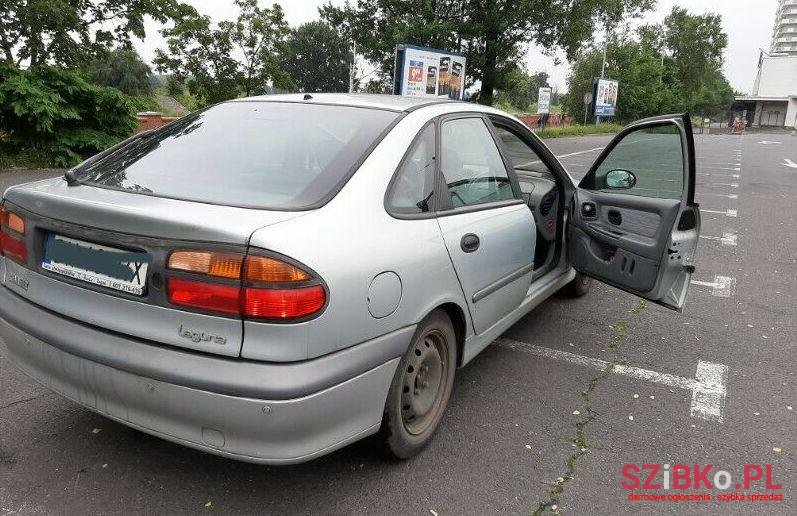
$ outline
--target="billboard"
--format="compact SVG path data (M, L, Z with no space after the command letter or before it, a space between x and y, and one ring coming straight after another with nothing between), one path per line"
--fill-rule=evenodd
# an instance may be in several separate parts
M394 94L407 96L426 97L440 97L461 100L464 91L466 58L461 54L434 49L409 45L399 45L396 50L396 55L394 79Z
M540 87L538 92L537 114L550 114L551 91L552 91L550 87Z
M614 116L618 97L618 81L606 78L594 78L593 83L593 114L596 116Z

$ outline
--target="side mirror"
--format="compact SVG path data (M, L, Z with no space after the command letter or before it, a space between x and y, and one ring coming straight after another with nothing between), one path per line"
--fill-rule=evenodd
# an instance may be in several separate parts
M615 169L608 172L605 177L606 187L612 189L631 189L636 183L636 178L634 174L627 170L619 169Z

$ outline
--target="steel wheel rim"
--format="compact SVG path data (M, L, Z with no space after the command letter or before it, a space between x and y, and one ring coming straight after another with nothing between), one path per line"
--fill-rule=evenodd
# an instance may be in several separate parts
M440 330L433 329L423 336L413 348L409 354L410 358L404 370L402 377L401 411L404 427L410 434L418 435L428 430L434 422L440 410L445 392L445 383L450 365L447 360L447 340Z

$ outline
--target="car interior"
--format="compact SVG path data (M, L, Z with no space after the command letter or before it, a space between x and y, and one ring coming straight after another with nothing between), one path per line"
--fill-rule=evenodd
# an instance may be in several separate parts
M534 278L541 276L553 266L556 256L561 198L560 187L555 176L528 143L508 127L498 124L494 121L497 135L502 142L519 182L522 196L535 218L537 235L534 262Z

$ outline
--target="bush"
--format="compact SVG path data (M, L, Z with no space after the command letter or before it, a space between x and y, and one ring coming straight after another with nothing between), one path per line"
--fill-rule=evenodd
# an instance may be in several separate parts
M0 131L4 136L6 146L17 153L38 156L38 161L64 167L73 165L129 136L136 127L135 104L131 98L113 88L94 85L87 81L81 73L49 66L39 66L24 70L8 66L0 67Z
M612 123L606 123L598 125L576 125L543 129L534 131L536 135L542 138L552 138L570 136L580 136L592 134L610 134L619 132L623 126Z

